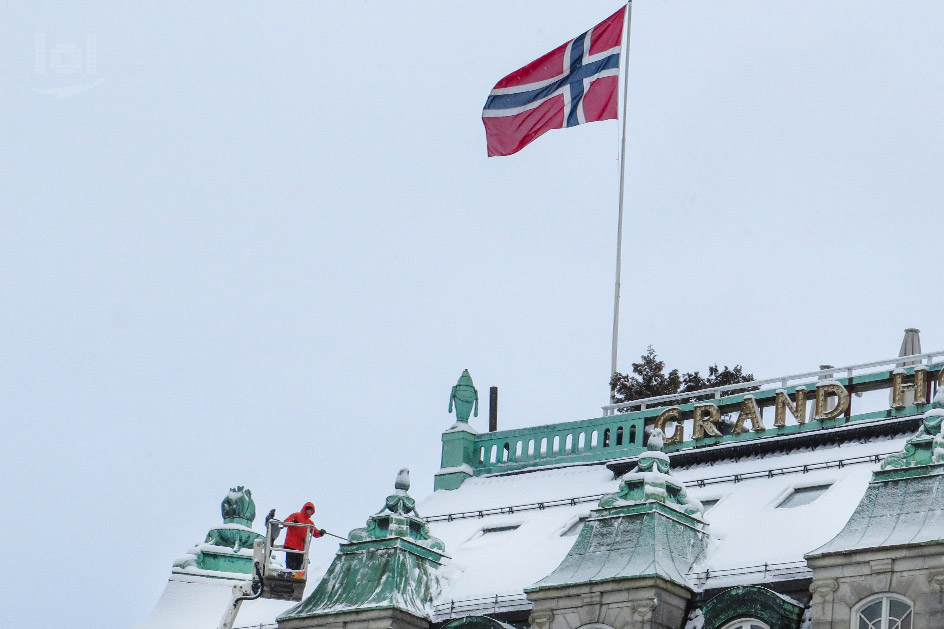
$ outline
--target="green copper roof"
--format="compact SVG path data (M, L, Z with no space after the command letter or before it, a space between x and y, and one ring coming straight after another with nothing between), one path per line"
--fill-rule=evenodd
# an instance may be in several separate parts
M704 620L703 629L720 629L735 620L749 617L763 621L772 629L798 629L804 608L796 602L765 588L754 586L738 586L723 591L706 602L702 608Z
M907 477L887 472L877 472L856 509L843 529L831 541L806 556L810 557L859 550L920 544L944 544L944 464L936 464L912 471L924 474Z
M255 505L250 490L241 486L230 489L221 504L222 526L215 527L208 532L203 544L197 546L174 563L175 570L187 571L193 568L214 572L252 574L252 550L254 541L263 536L250 528L255 517Z
M703 509L697 501L688 498L682 485L670 475L668 457L659 450L662 446L661 431L656 429L650 438L650 451L640 456L636 471L625 474L617 492L604 497L585 523L579 536L568 554L555 571L534 585L532 590L627 578L659 577L688 588L686 574L705 551L706 525L701 518Z
M937 396L934 409L925 413L922 426L914 436L908 440L902 453L888 456L880 471L875 472L864 496L843 529L831 541L806 556L809 557L867 549L920 544L944 544L944 433L941 428L944 423L944 398Z
M432 601L439 589L438 570L444 550L443 542L430 535L425 522L415 510L415 501L408 495L409 481L408 470L403 469L398 476L394 494L387 497L383 508L368 519L367 526L350 532L350 544L342 544L333 562L315 590L305 601L281 615L278 620L283 620L367 609L396 608L419 617L429 617Z

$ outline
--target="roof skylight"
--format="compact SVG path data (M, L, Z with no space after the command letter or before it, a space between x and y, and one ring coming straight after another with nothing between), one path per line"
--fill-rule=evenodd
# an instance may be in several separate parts
M830 484L819 485L804 487L797 487L778 504L776 508L793 508L811 503L824 494L832 485Z
M482 546L489 546L504 543L510 534L519 528L521 524L506 524L504 525L496 525L488 527L484 527L478 531L462 545L467 548Z
M705 513L709 511L720 502L721 498L715 498L713 499L701 500L703 507Z

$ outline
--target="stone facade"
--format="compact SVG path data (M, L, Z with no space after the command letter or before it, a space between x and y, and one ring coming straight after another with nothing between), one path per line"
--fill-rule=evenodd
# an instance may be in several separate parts
M279 629L428 629L430 625L428 620L418 617L395 608L355 611L279 621Z
M913 603L913 629L939 629L944 626L944 545L929 545L876 550L812 558L808 562L815 574L810 590L813 595L811 606L811 629L849 629L852 625L852 611L861 602L876 594L896 594Z
M535 591L528 594L534 606L530 618L531 629L630 629L678 629L684 625L689 601L692 595L691 591L661 578L641 578L602 582Z
M944 389L936 396L933 408L924 414L919 431L909 439L903 451L885 458L881 470L874 473L867 491L842 531L828 543L807 556L807 563L813 571L811 617L812 629L845 629L852 626L859 605L873 597L889 595L912 607L912 629L938 629L944 626L944 407Z

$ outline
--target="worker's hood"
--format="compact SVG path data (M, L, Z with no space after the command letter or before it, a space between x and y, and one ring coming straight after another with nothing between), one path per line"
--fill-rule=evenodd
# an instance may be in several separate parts
M312 502L306 502L302 508L301 507L300 513L304 514L306 510L306 509L310 507L313 511L314 513L315 509L315 508Z

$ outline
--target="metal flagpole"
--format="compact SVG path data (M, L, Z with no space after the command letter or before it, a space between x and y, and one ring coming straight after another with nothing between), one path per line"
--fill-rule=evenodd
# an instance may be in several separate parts
M619 191L619 201L616 258L614 311L611 362L611 377L617 373L617 357L620 287L621 253L624 193L624 169L625 165L628 89L628 74L632 0L628 0L624 25L624 53L622 61L623 69L622 75L623 87L622 136L619 157L620 180ZM615 404L615 390L611 388L610 402Z

